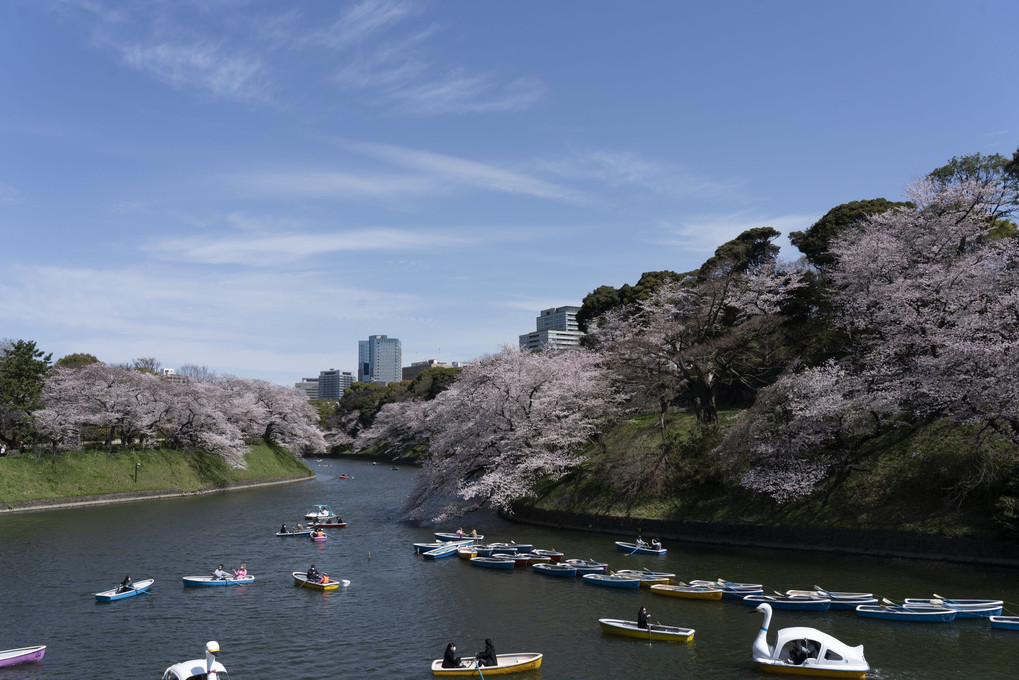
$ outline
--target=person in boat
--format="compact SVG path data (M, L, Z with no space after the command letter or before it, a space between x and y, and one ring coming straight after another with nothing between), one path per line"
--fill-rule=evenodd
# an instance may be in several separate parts
M462 666L462 658L455 655L456 647L453 642L449 642L445 649L442 664L442 668L457 668Z
M651 548L655 550L661 550L661 542L656 538L652 538L651 543Z
M235 578L242 579L247 577L246 563L241 563L240 568L233 570Z
M475 539L477 539L478 534L477 533L476 529L472 528L471 533L471 537Z
M127 575L126 576L118 587L117 592L119 593L126 592L133 589L131 576Z
M485 639L485 649L477 653L475 656L478 666L494 666L498 665L497 656L491 639Z
M214 577L225 580L230 578L230 573L225 570L222 563L211 573Z
M464 534L462 527L459 527L455 533L456 533L457 538L462 538Z
M303 525L301 523L297 523L296 527L296 531L299 532L303 531L304 529Z
M637 618L637 626L642 629L648 629L649 625L648 618L648 613L645 607L641 607L638 613Z
M791 664L796 665L802 665L808 657L807 651L805 641L794 643L790 646L789 653L789 659Z
M284 534L289 533L286 523L283 523L279 532Z
M306 577L308 582L316 583L320 581L322 577L316 568L314 564L309 569L306 574Z
M638 534L635 545L638 547L642 547L647 545L642 536L642 535Z

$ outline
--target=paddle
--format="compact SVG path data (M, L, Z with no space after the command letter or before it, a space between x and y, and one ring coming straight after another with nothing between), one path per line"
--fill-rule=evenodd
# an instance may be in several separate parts
M820 593L832 599L834 599L833 593L824 589L817 585L813 585L814 589Z
M635 548L632 552L629 553L629 555L631 555L635 553L639 550L641 546L638 543Z
M478 671L479 675L481 678L481 680L484 680L484 676L481 670L481 666L480 659L477 658L476 654L474 659L475 665L476 670Z
M893 602L886 598L882 598L882 602L887 606L889 605L893 608L903 611L911 612L916 613L915 611L903 605Z

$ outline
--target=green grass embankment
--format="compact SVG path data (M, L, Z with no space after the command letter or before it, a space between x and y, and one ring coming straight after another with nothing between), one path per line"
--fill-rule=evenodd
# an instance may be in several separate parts
M8 457L0 458L0 508L16 502L167 490L193 492L237 482L312 474L310 468L288 452L261 444L252 446L246 457L247 469L231 469L217 456L203 452L185 452L167 449L111 452L101 451L64 452L54 457L49 455ZM135 469L138 462L137 478L135 482Z

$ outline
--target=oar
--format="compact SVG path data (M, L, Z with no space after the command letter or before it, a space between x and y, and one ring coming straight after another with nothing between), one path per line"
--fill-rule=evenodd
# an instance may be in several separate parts
M958 602L954 600L946 598L935 593L934 592L934 597L942 601L941 604L947 604L949 605L958 604Z
M475 655L475 667L478 672L480 677L481 677L481 680L484 680L484 676L481 670L481 666L480 659L477 658L477 655Z
M635 548L629 555L631 555L635 553L639 550L641 546L638 543Z
M882 598L882 602L895 608L905 611L916 613L915 611L909 608L904 605L901 605L890 600L886 598Z
M813 585L814 589L820 593L830 598L830 599L834 599L834 594L830 591L824 589L817 585Z

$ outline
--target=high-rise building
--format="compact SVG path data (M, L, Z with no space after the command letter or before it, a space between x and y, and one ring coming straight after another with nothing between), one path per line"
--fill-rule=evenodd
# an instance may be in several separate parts
M328 399L338 402L343 396L345 389L349 388L353 381L353 376L351 372L346 371L342 371L331 369L321 371L317 380L318 384L318 399Z
M459 362L453 362L455 364L445 363L435 359L431 359L423 361L412 362L410 366L402 368L402 381L413 380L416 376L425 370L438 367L449 368L459 367Z
M371 335L368 340L359 341L358 381L385 384L401 381L401 370L402 354L400 340L383 335Z
M305 392L306 398L309 401L316 401L319 397L319 387L318 378L305 378L295 384L295 388L299 389Z
M576 306L562 306L541 311L536 320L536 331L519 336L519 343L521 350L526 351L545 349L557 350L578 347L583 334L579 329L576 319L576 315L580 308Z

